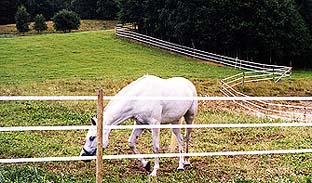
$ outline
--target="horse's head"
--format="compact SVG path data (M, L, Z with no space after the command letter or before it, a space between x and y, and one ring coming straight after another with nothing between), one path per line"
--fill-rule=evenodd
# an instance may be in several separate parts
M89 129L88 133L87 134L85 139L85 143L80 154L80 156L94 156L96 153L96 146L97 148L96 138L97 130L95 129ZM96 126L97 120L97 118L96 117L92 117L91 120L91 125Z

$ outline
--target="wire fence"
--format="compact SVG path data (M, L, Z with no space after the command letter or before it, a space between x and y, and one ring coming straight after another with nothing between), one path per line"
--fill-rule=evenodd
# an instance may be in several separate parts
M115 29L116 29L116 35L121 37L134 40L160 48L177 53L188 56L203 60L220 64L248 71L258 72L260 71L264 73L271 73L275 75L275 81L279 81L282 77L289 77L291 72L291 67L264 64L243 60L236 58L229 57L216 54L181 45L158 39L153 37L138 33L132 30L130 26L117 25Z
M311 127L312 123L290 123L260 123L238 124L203 124L181 125L140 125L140 128L253 128L286 127ZM263 97L188 97L184 98L178 97L123 97L103 96L104 100L146 100L195 100L216 101L220 100L229 101L238 101L242 100L251 101L259 100ZM311 153L312 149L293 149L291 150L281 150L247 151L219 152L199 152L184 154L186 156L214 156L237 155L283 154L290 153L294 154L299 153ZM95 100L98 98L94 96L0 96L0 101L20 101L24 100L31 101L55 101L59 100L63 101L68 100L68 101L79 100ZM16 127L0 127L0 132L10 132L33 131L52 131L56 130L60 131L71 130L83 130L96 129L96 126L20 126ZM0 163L12 163L35 162L65 161L92 160L96 159L96 156L92 156L80 157L75 156L71 157L52 157L30 158L22 158L0 159ZM128 155L104 155L101 159L112 159L135 158L169 157L178 157L182 155L179 153L167 153L165 154L150 154ZM270 100L277 101L282 99L292 101L297 100L312 101L312 97L266 97L266 100ZM103 129L133 129L138 126L133 125L122 125L118 126L103 126Z
M234 101L237 104L245 108L259 116L265 116L273 118L279 118L291 121L310 121L312 118L312 101L307 101L302 105L297 105L298 101L296 102L284 100L276 101L274 102L270 100L266 100L266 98L259 98L259 100L249 101L246 100ZM271 74L264 73L255 75L251 72L244 72L221 80L221 91L225 96L232 97L248 97L247 95L239 91L239 87L244 87L245 84L262 81L275 79Z
M137 41L163 49L180 54L203 60L225 65L238 69L245 70L244 72L222 79L220 83L221 87L221 92L228 97L248 97L247 95L239 91L239 87L244 86L250 83L265 81L271 81L278 82L283 78L290 77L292 69L291 67L263 64L215 54L169 42L165 41L149 36L135 32L131 26L118 25L116 28L116 35L125 38ZM312 104L296 105L287 103L281 100L277 103L272 102L259 98L260 99L251 101L247 100L234 100L235 103L259 116L265 116L273 118L281 118L287 120L304 121L308 121L312 119Z

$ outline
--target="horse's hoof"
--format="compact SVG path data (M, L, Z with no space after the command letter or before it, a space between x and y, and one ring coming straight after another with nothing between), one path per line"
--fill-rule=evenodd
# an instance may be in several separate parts
M151 166L150 162L147 162L147 163L144 168L145 168L145 170L149 172L151 170Z
M156 171L154 171L149 175L152 177L156 177L157 175Z
M183 172L184 170L184 168L179 168L177 169L179 172Z

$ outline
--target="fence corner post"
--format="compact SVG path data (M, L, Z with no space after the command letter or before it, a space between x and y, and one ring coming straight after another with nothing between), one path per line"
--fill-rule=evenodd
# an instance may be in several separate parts
M103 177L103 158L102 160L103 152L103 90L101 89L99 89L97 95L98 96L97 101L97 120L98 118L97 125L97 150L96 167L96 183L102 183Z

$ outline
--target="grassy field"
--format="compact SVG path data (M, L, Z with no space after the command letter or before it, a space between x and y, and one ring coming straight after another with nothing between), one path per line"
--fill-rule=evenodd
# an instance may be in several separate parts
M97 88L102 87L107 95L114 95L123 87L133 80L145 74L153 74L166 78L174 76L185 76L194 82L200 95L221 96L219 89L219 82L222 78L241 72L237 70L176 55L139 44L134 44L126 40L116 38L113 31L98 31L96 32L80 32L68 34L49 34L34 36L24 36L0 39L0 95L95 95ZM232 156L196 158L191 158L192 166L184 172L177 172L178 158L162 158L158 177L152 179L136 160L104 160L104 182L308 182L312 182L312 154L299 154L293 155ZM215 129L195 129L192 135L190 152L219 151L267 150L282 149L301 149L312 148L312 128L274 128L232 129L219 128ZM89 125L89 118L96 113L95 101L66 102L28 101L20 102L0 102L0 126L76 125ZM38 132L0 133L0 158L42 157L57 156L77 156L81 150L86 131L48 131ZM88 164L83 162L47 163L35 163L12 165L0 165L0 182L95 182L95 161ZM295 71L293 77L288 80L284 80L277 85L269 82L246 86L249 94L267 96L274 95L311 96L312 72ZM273 122L269 119L260 119L238 110L231 104L222 102L201 102L199 114L195 123L262 123ZM111 133L109 147L105 150L105 154L131 154L127 141L131 131L123 130L116 130ZM151 131L145 131L139 139L138 147L144 153L151 153ZM171 135L169 130L161 130L161 152L168 152L169 141ZM132 124L130 120L125 124Z

